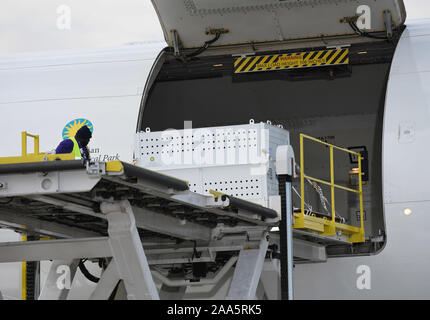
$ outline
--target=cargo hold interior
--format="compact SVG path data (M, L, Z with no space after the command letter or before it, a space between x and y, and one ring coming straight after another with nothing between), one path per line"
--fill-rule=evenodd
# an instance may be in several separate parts
M202 55L185 60L174 56L168 48L162 53L162 57L154 67L155 73L152 83L148 86L141 107L141 118L138 124L138 131L150 127L151 131L161 131L169 128L184 129L184 121L192 121L193 128L246 124L251 118L257 122L270 120L274 125L281 125L289 132L297 163L300 155L299 134L303 133L340 147L366 149L369 157L369 178L363 186L366 243L350 245L335 245L327 247L328 256L342 256L354 254L375 254L384 247L384 224L381 169L383 120L386 88L391 64L395 49L395 43L384 41L374 41L350 45L350 65L330 66L240 74L234 74L233 65L235 57L230 54ZM330 181L330 160L328 147L306 141L304 147L305 171L307 175ZM359 226L359 205L358 196L341 190L335 190L336 214L345 218L348 225ZM357 165L347 154L335 151L334 156L335 183L347 187L354 187L354 176L349 174ZM305 203L317 212L325 212L318 193L307 183L305 189ZM327 49L314 47L280 51L274 53L300 52ZM300 208L300 199L293 189L293 208ZM330 201L330 187L319 184L325 197ZM293 183L294 189L300 194L300 179ZM275 52L258 52L258 55L271 54Z

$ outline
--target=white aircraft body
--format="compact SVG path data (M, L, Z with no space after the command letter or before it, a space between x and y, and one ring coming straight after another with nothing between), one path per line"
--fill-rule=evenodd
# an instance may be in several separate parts
M119 157L125 161L131 161L134 147L132 138L136 131L136 123L141 98L146 79L157 55L165 45L161 42L142 45L131 45L120 48L80 52L61 52L57 54L21 54L3 57L1 64L2 79L1 102L3 110L8 116L1 119L2 132L8 135L2 141L1 156L16 155L21 154L20 131L40 134L40 150L51 151L63 140L62 131L69 122L76 119L86 119L92 122L94 129L94 138L91 142L91 153L93 158L100 157L101 161L113 160ZM32 150L30 138L28 150Z
M338 22L338 17L354 16L358 9L355 1L348 1L334 9L333 4L313 4L325 14L318 14L307 4L285 6L269 1L258 0L251 6L241 3L236 6L246 8L246 22L240 19L245 13L230 5L231 0L219 1L213 6L203 1L194 1L195 8L182 8L183 3L169 8L168 1L154 0L170 49L164 50L166 43L139 44L103 50L5 56L0 59L0 101L2 113L0 120L0 156L21 155L21 130L40 135L40 151L52 151L64 137L63 130L81 118L93 126L93 138L90 143L92 157L104 161L118 159L129 162L134 159L134 134L149 127L154 131L175 127L179 129L184 120L193 120L194 127L247 123L250 118L280 120L292 135L303 131L312 135L334 140L338 146L368 145L370 156L370 178L366 193L366 235L373 239L384 238L372 248L356 247L356 250L334 252L325 263L296 264L294 270L294 299L430 299L430 253L427 246L430 241L429 226L430 196L427 179L430 175L427 145L430 138L430 63L428 57L430 46L430 20L408 22L391 54L387 52L386 41L359 36L346 25ZM226 70L214 75L218 68L227 67L224 60L263 52L300 51L349 45L356 58L349 75L332 80L305 78L298 82L267 79L267 87L259 87L265 81L225 78ZM388 9L394 26L401 29L406 19L403 3L399 1L364 1L372 10L372 31L381 35L387 28L381 13ZM179 55L192 52L214 36L201 33L203 26L224 30L216 41L202 54L181 62ZM389 61L378 59L380 53L390 57ZM359 60L371 54L376 52L372 60ZM350 220L356 213L353 208L348 212ZM335 74L343 75L344 70L335 69ZM195 66L198 61L205 62L206 66ZM328 24L329 19L336 19L336 23ZM313 19L312 26L308 25L309 17ZM172 56L175 50L180 54L176 57ZM327 162L320 170L327 170ZM181 14L189 19L178 19Z

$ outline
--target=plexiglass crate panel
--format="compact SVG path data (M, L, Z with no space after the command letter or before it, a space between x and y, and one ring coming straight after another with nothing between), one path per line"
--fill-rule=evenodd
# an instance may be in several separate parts
M278 194L278 186L275 172L274 159L277 145L289 144L289 132L281 128L267 123L252 123L245 125L203 128L156 132L147 131L136 134L136 164L160 172L189 181L190 190L203 194L209 194L210 189L245 199L264 205L268 205L268 196Z

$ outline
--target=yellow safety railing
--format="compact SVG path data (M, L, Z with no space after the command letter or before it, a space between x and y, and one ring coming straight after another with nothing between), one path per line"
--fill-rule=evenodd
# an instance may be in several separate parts
M31 137L34 138L34 155L38 155L39 153L39 135L34 135L30 134L25 131L21 133L22 141L22 156L26 156L27 154L27 137Z
M363 198L362 167L361 163L363 159L360 153L359 153L324 142L316 138L304 134L300 134L300 163L301 173L300 177L301 189L301 212L295 215L295 222L293 227L297 229L308 229L317 231L322 235L329 236L336 235L337 231L342 231L342 233L349 235L349 242L365 242L365 235L363 217ZM330 182L319 179L306 175L304 171L304 138L329 147L330 155ZM331 219L321 218L314 216L305 215L304 205L305 201L304 184L305 179L326 185L331 187ZM335 189L340 189L360 195L360 228L336 222L335 217ZM358 160L358 175L359 179L358 190L335 184L334 177L334 160L333 153L334 149L357 156Z
M21 148L22 152L21 156L0 157L0 164L24 163L29 162L52 161L60 159L61 160L74 160L75 158L74 153L64 154L47 154L39 151L39 135L30 134L25 131L21 133L21 139L22 143ZM27 138L29 137L34 139L34 153L28 153L27 146Z

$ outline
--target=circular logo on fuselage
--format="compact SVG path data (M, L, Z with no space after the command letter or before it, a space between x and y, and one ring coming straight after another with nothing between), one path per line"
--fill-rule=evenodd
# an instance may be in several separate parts
M81 118L82 119L77 119L73 120L66 124L66 125L63 130L62 135L63 139L67 139L71 138L75 136L77 131L83 126L86 125L90 130L93 134L93 125L89 120Z

